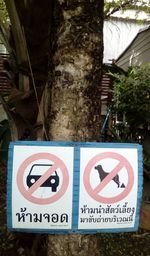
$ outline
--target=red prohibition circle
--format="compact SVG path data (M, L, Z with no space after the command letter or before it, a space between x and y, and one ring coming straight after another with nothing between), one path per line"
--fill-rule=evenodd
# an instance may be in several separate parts
M38 153L31 156L24 160L24 161L20 166L18 170L17 177L17 185L20 192L24 197L25 198L29 201L36 204L43 205L53 203L60 199L65 193L68 187L69 183L69 176L68 171L66 166L62 160L56 156L50 153ZM43 178L36 181L34 185L33 185L27 190L24 185L23 178L25 172L27 167L32 163L35 161L39 160L42 159L49 160L54 162L53 166L43 175L45 181L56 169L56 168L60 168L62 172L63 180L62 185L58 192L56 192L56 194L48 198L39 198L32 195L35 190L38 189L43 182Z
M117 153L113 152L105 152L97 155L90 160L85 168L83 176L83 180L84 186L88 194L95 200L101 203L115 203L120 201L124 199L129 194L132 189L134 182L134 172L132 167L128 160L123 156ZM108 175L106 177L95 189L92 188L90 180L90 176L92 169L97 162L102 160L104 159L114 159L119 161L119 163L115 169ZM123 167L125 167L128 174L128 183L124 190L118 195L113 197L109 197L109 198L102 196L99 194L100 192L112 179Z

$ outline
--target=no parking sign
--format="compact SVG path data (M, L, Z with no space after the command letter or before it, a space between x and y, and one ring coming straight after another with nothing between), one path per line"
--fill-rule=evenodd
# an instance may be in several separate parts
M8 226L13 229L34 232L49 232L55 230L70 230L72 226L72 207L73 185L73 147L70 146L66 147L58 144L29 142L18 142L10 144L10 156L12 153L12 157L10 160L12 165L9 171L9 177L12 181L8 182Z
M8 171L8 196L7 200L8 216L8 228L15 231L49 233L66 233L70 232L77 233L115 232L134 231L138 229L140 204L142 193L142 148L139 144L107 143L96 143L64 142L24 142L19 141L10 144Z
M33 154L24 160L22 164L19 167L17 174L17 185L19 190L24 197L25 198L29 201L38 205L46 205L48 204L57 202L65 193L68 187L69 183L69 172L64 162L59 158L55 155L50 153L42 153L44 152L40 153ZM47 188L47 192L48 196L34 196L34 192L38 191L36 190L41 190L41 186ZM62 173L62 184L58 192L57 191L57 186L59 186L59 177L57 173L56 172L57 169L60 169ZM26 179L26 183L24 183L24 181L23 177L26 170L31 164L32 168L30 172ZM38 167L40 167L40 169L45 169L45 170L42 175L38 175L39 173ZM42 164L42 162L48 161L53 164ZM37 172L33 175L32 176L31 171L33 172L33 168ZM49 193L50 191L50 187L52 188L52 192L57 192L55 193ZM38 162L40 161L40 164L34 164ZM27 186L25 186L26 184L27 182ZM30 185L31 182L31 187Z

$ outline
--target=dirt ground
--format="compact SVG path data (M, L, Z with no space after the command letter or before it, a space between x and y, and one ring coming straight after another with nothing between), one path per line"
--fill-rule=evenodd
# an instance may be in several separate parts
M47 256L46 250L47 246L47 235L43 235L20 233L11 232L7 229L6 222L6 193L7 173L7 169L5 164L0 164L0 256L42 256L40 255ZM111 234L113 233L105 234L97 234L98 242L100 244L100 248L99 256L150 256L150 231L145 230L140 228L137 232L127 233L119 233Z

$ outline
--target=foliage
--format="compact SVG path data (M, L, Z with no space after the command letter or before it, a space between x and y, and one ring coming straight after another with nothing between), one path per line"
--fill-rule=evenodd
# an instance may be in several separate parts
M144 66L131 68L125 73L115 74L111 74L115 80L114 84L113 97L113 112L119 115L124 116L124 120L120 123L114 125L113 129L109 132L114 139L120 142L138 142L143 144L144 162L144 170L146 175L150 177L150 129L149 131L150 123L150 64Z
M8 16L8 11L7 13L5 2L2 0L0 0L0 19L3 23L7 23L9 19Z
M126 120L130 126L135 127L139 127L141 124L143 127L150 125L150 65L146 65L142 67L129 68L129 69L125 76L124 74L118 75L114 75L116 79L114 85L114 111L123 115L125 112Z
M131 10L135 10L138 15L138 12L142 11L148 14L150 13L150 0L123 0L125 1L119 0L105 0L104 16L107 18L113 14L118 11L123 11L131 9Z
M6 9L6 6L3 0L0 0L0 41L5 45L6 49L10 52L10 48L9 41L8 39L10 35L9 33L9 29L10 21L8 15L8 13Z
M150 134L148 135L146 135L143 142L143 149L144 157L144 161L143 163L146 175L150 178Z
M105 0L104 3L104 17L106 18L110 16L116 12L120 10L122 11L128 9L133 9L137 11L137 12L142 11L143 11L146 13L150 13L150 0L123 0L125 1L119 0ZM0 0L0 14L1 20L8 22L9 18L8 13L6 9L5 2L5 0ZM26 5L28 5L28 1L24 1L26 2Z
M4 66L6 76L12 88L10 94L5 100L1 94L0 96L0 100L6 112L9 122L11 131L12 139L22 139L26 137L34 139L35 137L37 124L36 122L39 112L42 113L40 110L40 103L47 79L47 71L48 63L47 59L49 48L49 38L47 34L47 29L50 25L45 26L46 22L48 25L47 19L38 27L42 29L42 33L38 33L37 28L33 28L28 22L33 16L33 24L35 24L36 17L38 17L38 23L41 16L45 19L45 15L32 15L30 11L31 8L28 9L28 19L23 18L26 11L26 2L33 8L31 1L22 1L21 3L14 0L10 1L6 0L5 1L0 0L0 10L5 12L7 7L9 18L5 13L0 20L0 38L6 48L9 55L8 59L5 61ZM43 117L40 113L40 116L43 122ZM34 10L40 9L35 6ZM45 42L45 37L48 42ZM6 6L5 8L4 1Z

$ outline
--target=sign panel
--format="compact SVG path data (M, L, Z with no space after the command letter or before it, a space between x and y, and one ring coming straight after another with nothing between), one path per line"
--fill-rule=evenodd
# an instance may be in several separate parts
M106 148L108 149L100 148L81 148L80 169L80 184L79 213L78 228L81 229L111 229L130 228L134 227L136 215L137 207L138 176L138 152L136 148Z
M35 230L60 230L58 229L70 230L72 226L72 206L73 184L73 147L53 146L45 146L27 145L17 144L13 146L12 180L12 196L9 202L11 202L11 219L8 224L14 229L29 229L31 232Z
M142 169L142 148L139 144L107 143L96 143L64 142L27 142L19 141L10 144L8 172L8 196L7 200L8 216L8 228L15 231L49 233L84 233L109 232L116 232L135 231L138 229L140 204L142 195L142 182L143 178Z

